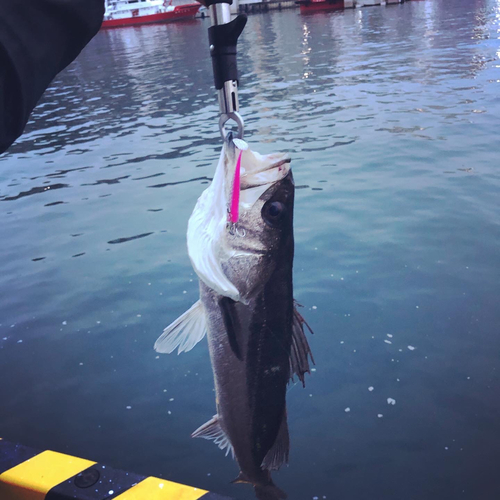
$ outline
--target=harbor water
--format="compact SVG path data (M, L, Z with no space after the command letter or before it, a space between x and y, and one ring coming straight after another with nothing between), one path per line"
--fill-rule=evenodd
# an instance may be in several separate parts
M294 294L315 334L309 337L316 364L304 388L291 384L287 397L291 445L290 464L273 477L290 499L381 500L487 500L500 498L500 278L500 142L498 138L500 107L500 3L493 0L433 0L302 16L295 9L251 15L239 44L240 102L250 146L261 153L289 151L296 184ZM158 356L152 346L164 327L197 301L198 287L184 244L187 222L197 198L212 178L221 146L205 20L102 31L49 88L33 114L25 134L0 160L0 436L32 447L47 448L99 461L114 467L182 482L241 499L255 498L250 486L229 484L238 472L236 464L209 441L190 438L191 432L215 414L213 380L206 340L187 353Z

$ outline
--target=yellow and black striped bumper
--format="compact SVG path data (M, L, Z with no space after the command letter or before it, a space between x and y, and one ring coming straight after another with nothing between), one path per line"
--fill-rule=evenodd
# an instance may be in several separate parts
M152 477L148 477L119 470L87 460L51 451L38 451L24 446L11 443L0 438L0 500L171 500L231 500L225 497L200 489Z

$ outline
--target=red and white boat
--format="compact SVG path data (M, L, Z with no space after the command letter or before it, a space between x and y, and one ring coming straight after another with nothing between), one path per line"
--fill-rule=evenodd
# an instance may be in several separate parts
M344 0L298 0L295 2L299 5L301 13L307 13L320 11L335 10L344 9Z
M172 0L105 0L106 8L102 28L108 28L153 23L167 22L181 19L194 18L198 11L201 5L198 3L193 3L178 5L172 5Z

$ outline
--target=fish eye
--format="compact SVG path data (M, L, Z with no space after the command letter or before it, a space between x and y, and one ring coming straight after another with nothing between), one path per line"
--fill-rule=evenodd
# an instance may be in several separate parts
M284 204L278 201L268 201L264 206L262 210L262 215L265 222L270 226L275 227L283 217L286 211L286 208Z
M268 214L272 217L276 217L280 215L284 207L283 206L280 202L272 202L269 207L268 212Z

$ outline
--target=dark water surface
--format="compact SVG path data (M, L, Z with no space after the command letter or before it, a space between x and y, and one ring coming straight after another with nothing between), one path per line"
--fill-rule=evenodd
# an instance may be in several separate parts
M292 446L289 466L274 476L293 499L383 500L500 499L500 251L500 142L498 137L500 106L500 3L493 1L438 0L303 16L294 10L251 16L240 45L241 103L250 144L260 152L290 151L297 186L295 294L315 332L311 342L317 365L305 388L293 385L287 395ZM116 467L179 481L245 499L254 498L250 487L229 485L237 466L210 442L190 439L190 433L215 413L213 382L206 341L187 354L158 357L151 347L163 328L196 301L198 290L185 248L186 223L196 200L211 178L220 147L205 20L101 32L79 58L57 78L35 111L26 134L0 160L0 436L36 447L53 449L97 460Z

